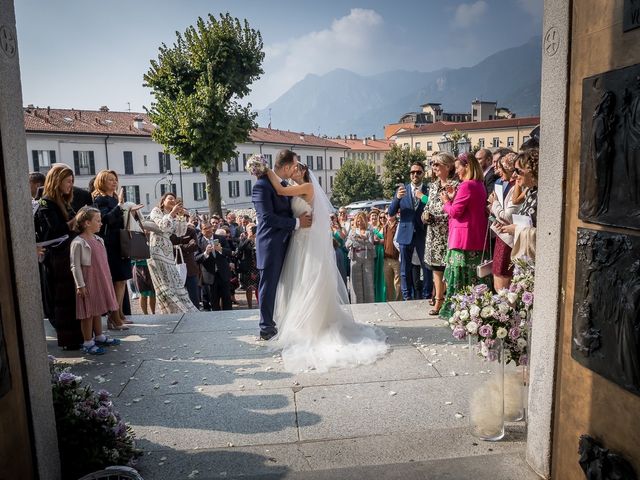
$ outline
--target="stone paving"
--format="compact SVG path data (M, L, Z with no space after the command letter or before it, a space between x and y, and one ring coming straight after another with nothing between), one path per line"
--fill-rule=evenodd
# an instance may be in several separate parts
M50 353L66 363L87 382L110 391L117 409L134 429L144 454L137 467L146 480L168 480L194 478L282 478L309 479L358 478L516 479L522 480L538 478L524 463L525 424L508 424L505 440L493 443L478 441L469 434L467 416L469 385L465 373L467 345L455 341L443 321L425 314L430 308L424 301L350 306L357 320L376 324L387 333L392 350L385 358L372 365L320 374L313 372L291 374L283 371L278 353L257 338L258 311L254 310L177 315L133 316L135 323L129 331L117 333L123 343L100 357L85 357L75 352L64 352L55 345L54 331L46 323Z

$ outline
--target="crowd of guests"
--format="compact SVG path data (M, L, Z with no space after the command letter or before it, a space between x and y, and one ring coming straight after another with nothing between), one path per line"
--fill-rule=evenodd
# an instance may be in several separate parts
M69 349L82 348L86 354L97 355L105 353L107 347L119 344L120 340L104 335L101 317L107 315L107 328L113 330L127 330L131 322L127 317L131 312L128 283L139 299L141 312L155 314L157 305L161 313L179 313L203 310L230 310L235 302L235 290L241 286L245 292L249 309L256 300L259 273L256 267L255 246L256 227L250 216L243 216L238 224L236 213L229 212L225 218L192 214L185 209L180 198L171 192L165 193L146 219L139 210L144 206L126 201L124 189L119 188L117 172L110 170L101 170L91 182L88 191L74 186L74 172L67 164L55 163L45 176L37 171L29 175L45 314L56 330L59 346ZM122 250L121 233L128 230L141 232L148 237L149 258L130 259Z
M190 213L174 193L165 193L146 219L139 213L142 206L127 201L114 170L101 170L91 182L88 191L75 187L73 169L57 162L45 175L35 172L29 176L45 313L57 332L58 344L65 348L81 348L88 354L101 354L120 341L103 334L102 316L107 314L109 330L128 330L130 308L129 288L135 293L143 313L179 313L203 310L232 310L238 286L243 288L249 309L258 301L259 271L256 266L255 241L256 226L251 216L229 212L225 218ZM417 161L411 165L409 182L398 187L387 210L360 211L351 219L342 207L331 217L331 229L338 271L349 289L351 304L420 299L429 299L433 307L428 313L448 317L452 314L448 300L465 286L487 283L497 290L508 287L513 273L512 259L523 256L534 259L537 198L538 152L535 136L517 152L506 148L484 149L455 157L442 151L434 154L427 165ZM121 250L120 236L123 230L143 231L148 237L149 258L130 259Z
M475 152L462 154L457 157L445 152L434 153L426 166L418 160L411 165L409 182L398 186L388 210L373 209L369 212L359 212L350 220L344 207L332 219L332 231L337 264L344 281L350 285L351 303L363 303L419 299L428 299L433 307L428 313L448 318L452 313L449 299L466 286L484 283L498 290L509 287L513 273L513 259L524 256L535 260L535 246L538 164L538 138L536 129L531 139L517 152L507 148L481 148Z

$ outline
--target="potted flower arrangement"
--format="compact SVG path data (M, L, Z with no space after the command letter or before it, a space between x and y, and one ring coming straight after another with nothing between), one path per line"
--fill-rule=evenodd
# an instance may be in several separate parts
M134 434L130 426L125 423L114 409L110 399L111 395L105 390L94 391L91 387L82 385L82 378L71 373L68 368L62 368L55 364L54 357L49 357L54 408L56 420L57 433L63 478L78 478L88 473L113 465L133 465L142 452L135 448Z
M504 434L503 425L498 421L499 417L512 421L524 419L524 406L526 402L523 387L526 383L526 371L524 367L528 364L528 338L530 327L530 316L533 303L533 286L534 272L533 263L527 259L517 259L515 264L513 281L509 289L502 290L495 294L485 285L478 285L466 288L452 298L453 315L450 320L453 336L458 340L469 339L470 359L470 370L486 375L475 379L481 384L473 391L471 405L471 421L475 431L480 438L496 439ZM504 381L504 363L511 363L519 368L508 375L506 385Z

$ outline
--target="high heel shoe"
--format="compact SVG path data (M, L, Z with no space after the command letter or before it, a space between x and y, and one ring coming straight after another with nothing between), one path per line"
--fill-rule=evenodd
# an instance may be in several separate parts
M444 298L436 298L435 301L435 308L429 311L429 315L438 315L443 304L444 300Z

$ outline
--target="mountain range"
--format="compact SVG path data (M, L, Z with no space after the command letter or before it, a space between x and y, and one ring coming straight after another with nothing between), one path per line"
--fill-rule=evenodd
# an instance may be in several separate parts
M405 113L420 110L420 105L429 102L440 102L445 112L460 113L469 112L474 99L497 101L499 106L508 108L519 117L539 114L541 77L541 37L534 37L525 44L500 51L489 56L474 66L425 72L396 70L370 76L364 76L345 69L337 69L323 75L309 74L264 109L258 111L258 125L265 127L269 125L269 108L273 128L323 135L334 136L354 133L361 137L375 134L381 136L385 124L394 123Z

